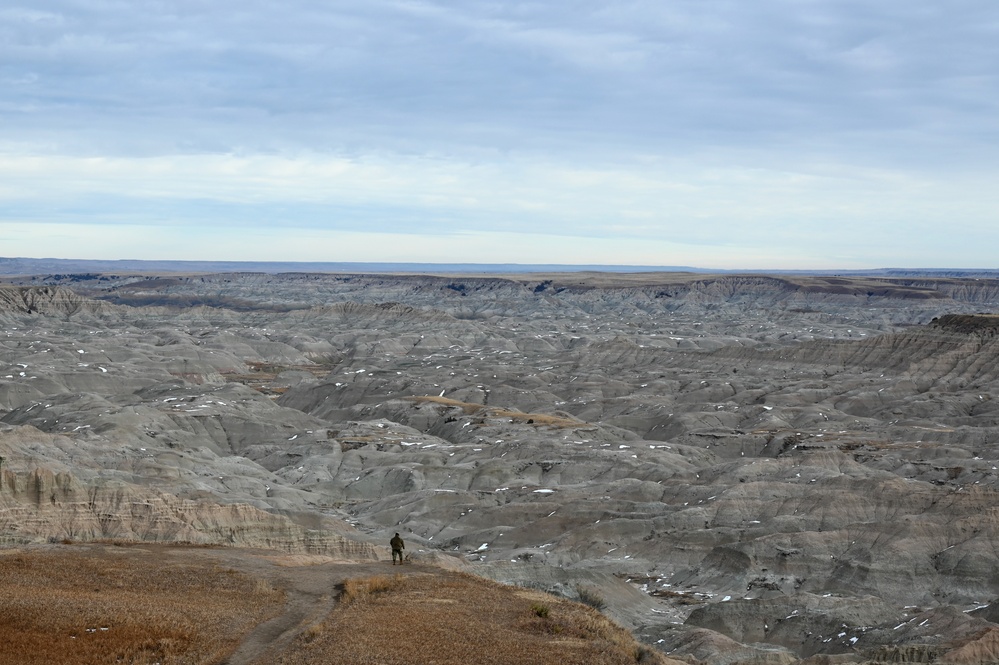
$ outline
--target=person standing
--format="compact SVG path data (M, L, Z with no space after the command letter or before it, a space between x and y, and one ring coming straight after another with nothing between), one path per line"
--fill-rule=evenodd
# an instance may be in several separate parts
M403 557L403 550L406 548L403 540L397 532L394 536L390 541L390 545L392 550L392 559L393 565L395 565L397 556L401 566L404 560Z

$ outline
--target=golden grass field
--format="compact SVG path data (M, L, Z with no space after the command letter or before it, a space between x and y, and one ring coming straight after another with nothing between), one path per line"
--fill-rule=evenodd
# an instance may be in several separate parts
M306 629L290 652L278 661L281 665L412 665L418 663L440 665L620 665L675 662L636 642L632 635L590 607L539 592L507 586L462 573L435 573L416 575L383 575L345 580L340 603L325 620Z
M410 565L383 573L385 562L307 562L298 566L275 563L273 554L247 550L134 545L85 544L0 550L0 665L95 665L100 664L189 665L611 665L678 663L637 642L631 634L591 607L552 596L430 566ZM303 588L311 591L329 589L329 594L302 593Z
M223 661L250 628L280 611L284 595L258 579L208 563L172 562L163 566L163 558L136 556L133 550L123 550L121 556L84 548L63 549L57 552L0 550L0 662L4 665L100 664L111 663L211 664Z

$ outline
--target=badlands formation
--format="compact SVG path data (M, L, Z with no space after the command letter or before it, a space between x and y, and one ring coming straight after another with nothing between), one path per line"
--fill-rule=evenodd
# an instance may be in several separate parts
M603 599L606 613L670 657L712 663L999 662L999 317L999 279L893 277L562 274L511 276L348 275L344 274L60 275L7 278L0 293L0 544L98 540L178 541L261 547L347 559L387 560L386 542L398 530L414 558L565 596Z

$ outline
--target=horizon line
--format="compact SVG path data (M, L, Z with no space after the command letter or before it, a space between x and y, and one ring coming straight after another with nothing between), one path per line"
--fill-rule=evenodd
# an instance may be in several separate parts
M0 274L9 275L65 270L102 272L125 269L140 271L254 272L270 274L288 272L350 272L373 273L423 272L489 273L604 272L619 273L680 272L704 274L718 273L733 274L804 274L827 275L845 274L856 275L926 274L944 273L954 275L999 274L998 268L920 268L886 267L862 269L754 268L712 268L692 266L666 265L523 263L506 262L492 263L462 262L451 263L399 261L395 262L307 261L200 260L180 259L92 259L13 257L0 257Z

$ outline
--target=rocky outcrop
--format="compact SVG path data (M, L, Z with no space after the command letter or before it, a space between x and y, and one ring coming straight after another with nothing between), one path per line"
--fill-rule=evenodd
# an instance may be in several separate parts
M286 518L243 504L222 504L184 500L168 494L117 481L93 481L83 484L70 473L36 469L26 473L3 471L0 477L0 542L13 543L40 542L53 539L78 541L111 540L154 542L177 542L269 548L294 553L320 554L341 559L373 559L378 557L375 548L331 529L307 529ZM350 529L341 524L340 531Z
M0 286L0 316L7 314L29 314L51 316L70 316L82 313L97 316L107 316L116 312L116 307L105 302L81 296L76 292L66 288L46 286L32 287L22 287Z
M989 338L995 337L999 331L999 315L960 315L952 314L936 318L930 323L931 327L962 333L974 333Z

